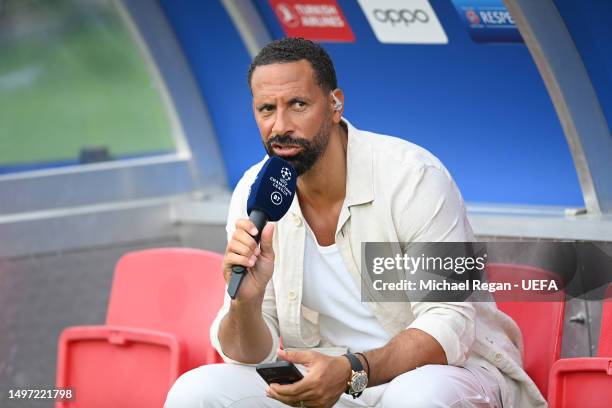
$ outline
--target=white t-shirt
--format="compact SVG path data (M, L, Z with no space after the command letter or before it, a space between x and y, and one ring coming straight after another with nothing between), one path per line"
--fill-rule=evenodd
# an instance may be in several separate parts
M379 323L366 303L361 303L360 289L356 286L345 265L336 244L324 247L319 245L311 229L307 226L304 259L302 303L308 308L319 312L319 325L321 338L326 339L336 346L344 346L355 352L368 350L384 346L391 338Z

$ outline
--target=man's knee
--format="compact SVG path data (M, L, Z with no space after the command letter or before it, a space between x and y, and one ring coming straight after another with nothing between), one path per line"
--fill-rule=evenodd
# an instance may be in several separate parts
M202 366L187 372L180 376L173 385L168 393L164 408L181 408L222 407L227 405L225 388L232 386L231 375L232 367L225 364L215 364Z

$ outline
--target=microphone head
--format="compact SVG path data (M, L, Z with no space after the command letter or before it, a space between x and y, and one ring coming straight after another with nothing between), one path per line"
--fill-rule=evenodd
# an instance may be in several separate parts
M249 216L253 210L259 210L265 213L268 217L268 221L277 221L285 215L289 208L293 200L296 191L297 173L293 166L288 162L278 157L273 156L268 159L258 174L250 189L247 204L247 211Z

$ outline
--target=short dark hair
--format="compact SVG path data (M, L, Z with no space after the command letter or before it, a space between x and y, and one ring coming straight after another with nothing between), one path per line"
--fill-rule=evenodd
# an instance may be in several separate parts
M266 45L256 56L250 66L248 72L248 81L249 89L251 89L251 81L254 70L259 66L280 63L285 63L306 60L311 64L315 74L315 79L320 87L327 93L337 88L337 79L333 63L328 53L319 45L309 40L302 38L283 38L272 42Z

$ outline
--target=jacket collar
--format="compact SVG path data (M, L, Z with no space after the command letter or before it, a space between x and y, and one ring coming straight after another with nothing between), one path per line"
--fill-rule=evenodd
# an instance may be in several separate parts
M348 132L347 161L347 170L346 193L345 203L348 207L367 203L373 201L374 197L373 176L373 168L372 147L368 138L363 135L363 132L357 129L344 118L342 120L347 124Z
M348 207L368 203L374 200L373 173L373 168L372 147L368 138L363 135L363 132L357 129L346 119L341 119L346 123L348 131L347 158L347 168L346 195L340 219L348 217ZM289 211L296 215L301 215L301 211L299 205L299 201L296 194L292 203ZM343 220L338 225L342 225Z

